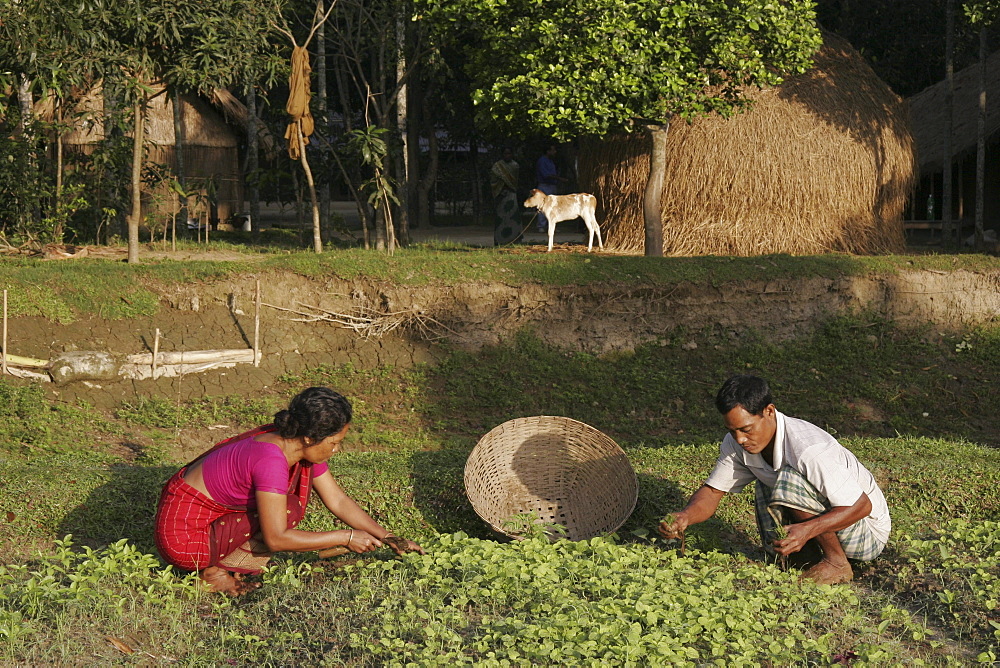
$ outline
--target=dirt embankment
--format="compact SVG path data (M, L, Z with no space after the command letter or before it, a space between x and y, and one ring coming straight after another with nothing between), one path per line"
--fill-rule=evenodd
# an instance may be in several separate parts
M82 398L99 406L112 406L135 395L193 396L250 395L279 376L322 364L403 365L436 359L439 340L470 349L502 341L526 326L554 345L599 353L626 349L673 336L680 327L690 339L736 340L753 327L778 340L806 333L831 314L869 309L905 325L954 329L1000 318L1000 273L942 272L921 270L888 277L807 278L711 285L683 283L671 286L512 286L499 282L441 286L397 286L362 280L312 279L290 274L271 276L263 283L260 331L262 363L156 380L74 382L52 388L64 399ZM163 292L160 312L151 318L112 322L89 316L65 326L35 318L20 318L10 322L9 347L12 354L46 358L65 351L99 350L122 356L151 351L155 329L161 330L160 351L250 348L254 335L253 276L242 280L171 287Z

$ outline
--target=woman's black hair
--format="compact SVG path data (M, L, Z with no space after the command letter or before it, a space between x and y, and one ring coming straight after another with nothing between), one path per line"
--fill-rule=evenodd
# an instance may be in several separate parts
M350 402L340 394L327 387L311 387L297 394L291 401L288 408L275 414L274 423L280 435L285 438L306 437L317 442L341 431L352 419L352 408Z
M740 406L751 415L760 415L767 406L774 402L767 381L762 378L751 375L735 375L726 380L718 392L715 401L718 411L724 415L737 406Z

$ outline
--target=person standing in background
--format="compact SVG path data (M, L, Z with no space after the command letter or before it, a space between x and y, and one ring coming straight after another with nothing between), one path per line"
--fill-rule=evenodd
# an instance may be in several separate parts
M550 144L536 162L536 173L537 189L548 195L557 195L558 184L569 180L560 176L554 160L559 148L554 144ZM540 210L538 214L537 231L544 233L548 232L548 222L546 217Z
M518 242L521 238L521 231L520 208L517 195L517 188L519 172L519 165L514 159L514 155L512 149L508 147L503 149L502 158L493 164L490 171L490 181L491 189L494 199L496 217L494 231L494 242L496 246L512 244Z

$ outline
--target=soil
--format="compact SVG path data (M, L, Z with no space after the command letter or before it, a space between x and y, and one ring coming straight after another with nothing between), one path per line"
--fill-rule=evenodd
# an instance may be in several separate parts
M920 270L889 277L808 278L737 282L717 286L687 283L647 287L612 285L568 286L538 285L512 286L499 281L452 285L400 286L367 280L344 280L334 277L308 278L289 273L270 276L263 286L260 326L261 363L256 367L250 364L153 380L78 381L49 387L56 396L67 401L84 400L100 408L113 408L129 397L154 395L176 397L248 395L269 387L278 377L321 365L350 363L359 368L434 362L441 353L441 340L469 350L503 341L525 327L533 328L557 346L599 354L631 348L686 332L685 347L740 340L750 324L768 323L767 333L775 341L807 333L828 315L857 310L873 310L905 326L931 325L941 331L991 321L1000 313L1000 273L944 272ZM161 330L160 352L251 348L254 338L253 275L238 280L161 287L161 308L155 316L131 320L104 320L90 315L64 326L39 318L16 318L9 323L10 353L46 359L65 351L103 351L119 356L151 352L155 329ZM332 320L348 316L368 318L368 325L353 331L328 320L317 320L318 308ZM200 253L196 258L226 261L225 253ZM562 252L580 250L573 245Z

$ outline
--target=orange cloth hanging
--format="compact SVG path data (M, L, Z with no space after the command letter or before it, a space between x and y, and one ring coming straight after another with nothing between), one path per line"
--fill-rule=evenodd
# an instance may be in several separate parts
M300 156L297 128L300 126L304 145L309 143L308 137L314 132L314 120L309 108L311 96L310 87L311 69L308 52L304 47L294 46L291 61L292 65L289 88L289 95L285 111L290 115L292 120L286 128L285 137L288 141L288 152L291 159L298 160Z

